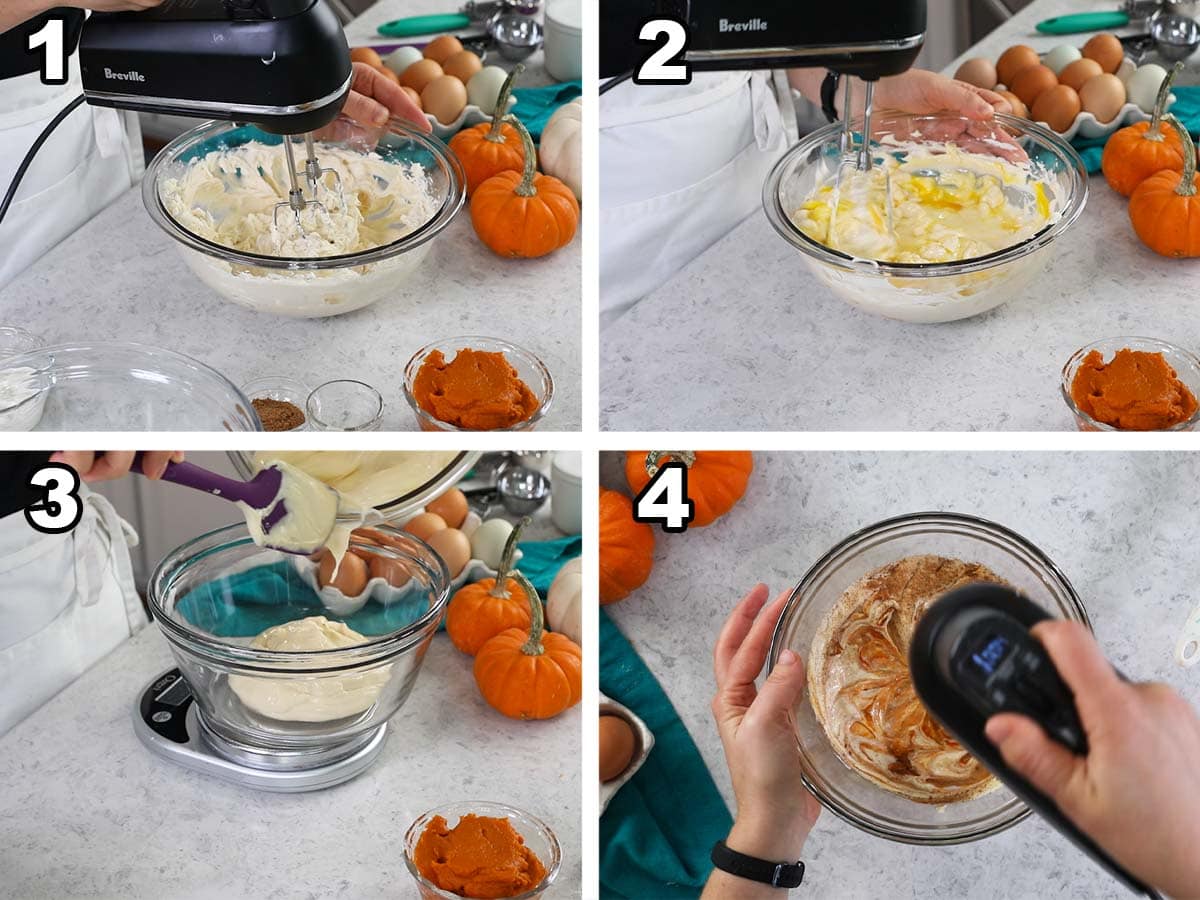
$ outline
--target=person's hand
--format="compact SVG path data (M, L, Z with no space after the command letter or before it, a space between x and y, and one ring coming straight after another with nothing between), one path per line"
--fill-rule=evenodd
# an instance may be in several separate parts
M64 464L73 468L84 482L93 483L118 479L128 474L136 455L136 451L61 451L51 456L51 461ZM183 462L184 451L144 451L142 455L142 469L145 476L154 479L160 478L169 462Z
M346 115L365 125L382 127L394 116L415 125L419 130L428 133L433 130L426 116L411 98L394 82L367 64L354 61L351 91L343 109Z
M926 70L911 69L901 74L880 79L877 83L874 96L874 108L889 109L916 114L923 114L946 111L956 112L970 119L981 121L991 119L996 112L1012 113L1011 104L1000 94ZM863 93L861 89L855 92L855 115L862 115Z
M737 805L736 819L726 843L731 849L768 860L796 862L820 811L820 803L806 790L801 775L794 709L805 688L805 667L796 652L785 650L759 690L754 681L766 661L775 624L789 594L785 592L764 608L769 596L768 588L761 583L737 604L725 623L714 648L714 668L718 690L711 704L732 779Z
M1162 683L1129 684L1118 677L1087 630L1078 623L1057 621L1038 624L1032 631L1044 645L1064 681L1074 693L1076 707L1089 742L1088 756L1077 756L1047 736L1033 720L1014 714L998 714L987 721L986 734L998 747L1005 761L1057 804L1064 814L1135 875L1175 898L1200 897L1200 780L1200 722L1195 711L1170 687Z

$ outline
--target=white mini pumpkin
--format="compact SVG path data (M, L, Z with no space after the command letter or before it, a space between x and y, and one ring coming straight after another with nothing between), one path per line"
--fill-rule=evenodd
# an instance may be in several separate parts
M539 153L542 171L563 181L582 203L582 98L578 98L556 110L542 132Z
M546 617L552 631L562 633L578 644L582 645L582 558L576 558L567 562L556 575L547 594L546 609Z

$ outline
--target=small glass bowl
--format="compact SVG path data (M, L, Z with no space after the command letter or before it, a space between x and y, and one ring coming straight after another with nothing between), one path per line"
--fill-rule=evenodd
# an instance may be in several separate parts
M25 329L18 326L0 326L0 359L20 354L28 353L36 350L43 346L43 341L37 336Z
M248 382L242 386L242 391L252 402L257 399L267 399L291 403L305 413L305 421L288 431L294 432L308 430L309 426L306 409L307 400L311 394L310 389L298 381L286 376L262 376Z
M1081 348L1072 355L1062 369L1061 393L1074 418L1078 430L1088 432L1112 432L1125 430L1096 420L1076 406L1072 396L1072 384L1083 359L1093 350L1098 350L1105 361L1110 361L1118 350L1125 349L1153 353L1161 353L1166 361L1175 371L1178 377L1196 397L1200 399L1200 357L1173 344L1154 338L1131 336L1119 336L1098 341ZM1200 409L1188 419L1162 431L1195 431L1200 425Z
M534 430L551 408L554 390L553 378L542 360L528 350L504 340L483 336L460 336L429 344L417 351L407 364L404 371L404 395L416 418L421 431L470 431L439 420L419 406L413 394L413 387L418 372L430 354L439 349L449 363L461 349L503 353L506 359L517 371L519 377L533 392L538 399L539 406L530 417L509 427L493 430L521 432Z
M515 807L488 801L461 801L434 808L420 815L409 828L404 837L404 861L410 873L416 881L422 900L462 900L461 896L438 888L422 876L415 863L413 857L418 841L432 818L439 815L445 818L450 827L454 827L462 816L470 813L495 818L506 818L546 868L546 874L540 884L528 891L515 896L507 900L531 900L542 896L555 880L561 865L561 848L556 837L549 827L539 819Z
M311 428L321 431L379 431L382 418L383 398L374 387L356 380L344 379L326 382L313 390L308 396L304 408Z

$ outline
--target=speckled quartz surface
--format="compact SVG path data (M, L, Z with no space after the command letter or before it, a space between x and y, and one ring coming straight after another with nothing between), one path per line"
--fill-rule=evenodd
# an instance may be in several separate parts
M1200 458L1186 453L955 453L759 453L746 496L725 518L702 530L660 540L650 581L629 599L608 609L670 696L732 809L732 790L709 706L713 690L711 648L727 611L759 580L775 594L796 584L811 564L849 533L886 517L922 510L948 510L990 518L1024 535L1059 565L1080 595L1107 656L1130 678L1167 680L1195 704L1200 704L1200 667L1180 668L1173 651L1200 584L1200 558L1193 550L1198 518L1188 488L1200 475ZM975 843L943 848L911 847L866 835L825 810L803 851L807 867L803 895L848 900L886 896L916 900L1007 897L1122 898L1130 895L1042 821L1030 819L1001 834ZM601 483L624 487L619 461L610 457L601 464Z
M220 371L237 385L268 375L287 375L312 388L331 379L357 379L373 385L384 397L383 430L416 430L416 421L402 394L403 368L412 355L425 344L461 335L483 335L505 339L529 349L545 362L555 381L555 400L540 430L575 431L581 427L581 240L538 260L502 260L485 248L474 234L467 209L431 244L431 250L413 276L396 287L394 296L350 314L320 319L290 319L252 311L227 301L192 275L169 237L151 221L142 204L139 186L120 198L0 291L0 323L28 328L48 343L119 340L165 347L194 357ZM383 0L346 29L352 45L371 37L377 24L403 16L446 12L447 6L431 0ZM540 51L528 60L526 84L546 83Z
M1075 424L1059 390L1061 368L1076 349L1094 341L1120 335L1156 336L1194 350L1200 346L1200 326L1194 313L1194 285L1200 262L1167 260L1142 247L1130 228L1124 200L1096 175L1081 219L1051 247L1048 267L1025 294L983 316L943 325L914 325L888 320L850 307L815 279L799 253L775 233L762 212L757 212L600 334L600 427L613 430L1071 430ZM997 57L1007 46L1021 41L1043 51L1065 41L1081 44L1087 36L1051 37L1035 34L1034 23L1051 16L1097 9L1089 0L1036 0L963 56Z

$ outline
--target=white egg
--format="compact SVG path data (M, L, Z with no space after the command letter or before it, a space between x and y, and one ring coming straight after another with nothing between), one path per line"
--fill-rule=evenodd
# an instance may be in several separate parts
M1167 74L1164 68L1155 64L1148 64L1140 67L1126 80L1127 99L1138 106L1141 110L1148 113L1152 113L1156 100L1158 91Z
M490 115L494 109L501 89L508 76L507 72L496 66L488 65L471 77L467 85L468 103L478 107Z
M1076 47L1068 45L1061 45L1054 48L1045 54L1042 61L1049 68L1057 75L1070 63L1083 57L1081 51Z
M1126 57L1122 61L1115 74L1123 84L1127 84L1129 77L1135 72L1137 67L1130 59Z
M491 569L498 569L504 552L505 545L513 529L510 523L502 519L491 519L480 524L470 536L471 550L472 557L481 561ZM514 561L521 556L518 550L514 557Z
M402 74L412 64L424 58L420 49L409 46L401 46L384 58L384 64L393 72L398 75Z

